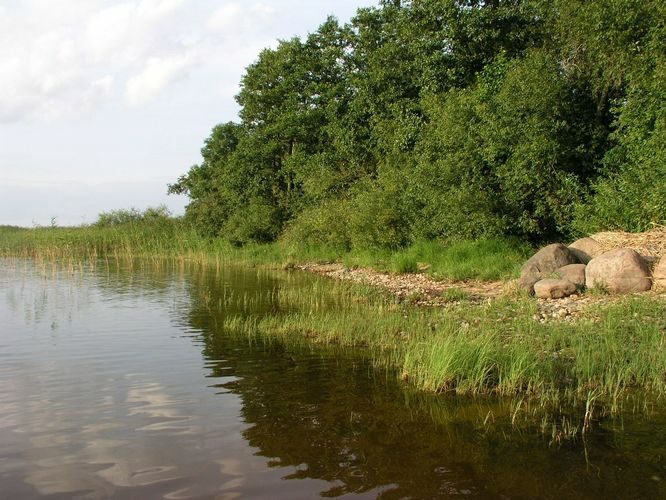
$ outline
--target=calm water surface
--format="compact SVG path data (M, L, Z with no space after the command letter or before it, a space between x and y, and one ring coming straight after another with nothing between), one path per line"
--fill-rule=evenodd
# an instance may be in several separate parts
M250 341L221 327L225 315L284 314L276 299L281 289L303 287L313 278L304 275L235 268L224 269L143 264L102 263L85 267L40 265L27 261L0 261L0 499L47 498L305 498L350 496L369 498L666 498L666 419L662 410L647 418L630 416L600 425L587 440L553 447L539 433L487 428L478 423L499 403L417 395L397 381L395 375L373 370L363 353Z

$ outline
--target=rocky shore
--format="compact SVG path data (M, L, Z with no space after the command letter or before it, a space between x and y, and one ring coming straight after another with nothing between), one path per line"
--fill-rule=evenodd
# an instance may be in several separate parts
M329 278L382 288L395 297L397 301L423 307L452 307L463 303L471 305L484 303L502 297L516 297L520 293L516 279L508 282L496 281L491 282L473 281L437 281L424 274L396 274L382 273L368 268L347 268L340 263L322 264L309 263L295 266L295 268ZM560 321L574 321L581 316L589 306L623 300L620 296L577 293L561 299L536 299L537 309L534 319L541 322ZM666 300L666 291L660 293L653 291L648 293L652 296Z
M492 282L472 281L455 282L451 281L437 281L423 273L392 274L384 273L368 268L348 268L339 263L319 264L309 263L295 266L295 268L333 279L380 287L396 297L398 301L423 306L445 306L464 301L476 303L495 298L505 293L507 289L507 284L499 281Z
M521 279L506 281L438 281L423 273L391 274L367 268L348 268L339 263L317 264L313 263L296 265L295 268L333 279L377 287L385 290L396 298L398 302L425 307L449 307L461 304L479 304L502 297L517 297L526 292L533 293L536 281L525 286L526 278L535 259L530 259L524 268ZM538 293L535 299L538 311L533 318L539 322L560 321L575 321L591 305L620 301L624 295L608 294L599 289L585 292L585 266L572 260L564 265L571 269L564 269L556 279L544 279L549 287L552 281L568 281L574 288L561 295ZM595 243L597 254L612 253L617 247L631 249L632 255L640 252L650 263L653 270L661 258L666 238L666 230L662 226L653 232L640 234L620 233L601 233L585 240L587 244ZM666 287L656 286L649 291L642 291L654 297L666 300ZM575 276L583 270L582 282ZM575 250L577 244L569 246ZM546 277L539 273L539 279Z

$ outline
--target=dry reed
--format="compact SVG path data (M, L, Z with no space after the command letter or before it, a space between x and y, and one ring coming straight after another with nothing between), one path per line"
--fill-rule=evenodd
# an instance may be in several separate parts
M602 247L606 251L618 248L629 248L634 250L640 254L647 257L659 258L666 255L666 225L655 224L653 229L649 231L641 233L632 233L616 231L601 232L591 235L591 238L597 241Z

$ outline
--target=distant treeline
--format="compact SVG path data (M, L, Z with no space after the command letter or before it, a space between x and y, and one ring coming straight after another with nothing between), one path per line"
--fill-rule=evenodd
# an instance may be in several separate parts
M666 221L666 3L662 0L391 0L384 0L375 8L362 8L345 26L331 17L304 39L282 40L276 49L265 49L245 73L238 96L241 121L216 126L202 149L203 161L169 187L171 193L186 193L191 199L185 215L201 233L237 242L287 240L346 248L401 247L417 240L474 238L509 235L532 241L566 237L603 229L645 230L652 222Z

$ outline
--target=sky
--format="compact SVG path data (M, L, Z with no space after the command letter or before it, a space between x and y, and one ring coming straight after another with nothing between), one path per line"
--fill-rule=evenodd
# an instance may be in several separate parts
M188 198L181 196L166 196L167 185L200 161L200 149L215 124L237 119L238 107L234 99L244 69L255 61L262 48L276 46L278 40L304 35L316 29L330 14L346 22L359 7L378 5L374 0L0 0L0 225L40 226L51 225L76 225L94 222L99 212L132 207L140 209L165 203L174 214L182 214Z

